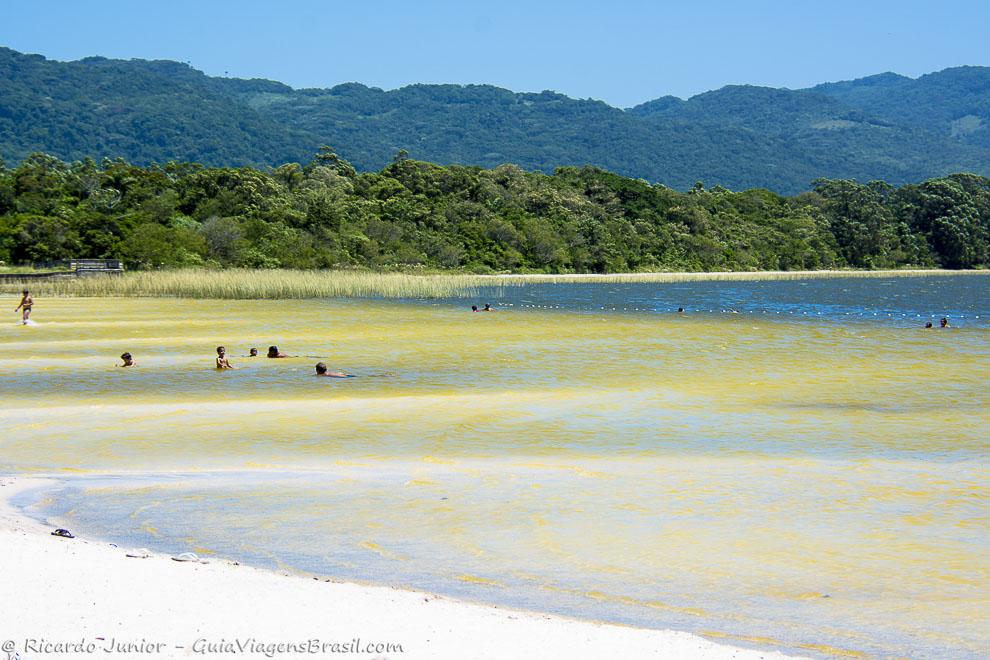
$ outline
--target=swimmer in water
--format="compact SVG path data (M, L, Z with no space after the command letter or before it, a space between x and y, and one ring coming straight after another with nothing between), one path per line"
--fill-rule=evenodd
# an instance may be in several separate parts
M118 366L125 368L128 367L137 366L132 356L129 352L124 352L120 357L124 364Z
M945 328L949 327L949 322L947 318L948 317L942 317L940 321L940 326L941 328Z
M249 351L249 355L246 357L257 357L258 355L258 349L256 348L251 348Z
M355 376L346 373L335 371L334 372L328 371L327 364L320 362L315 365L316 376L321 377L350 378Z
M476 305L472 305L471 308L472 312L478 312L479 310L477 306Z
M232 370L237 368L230 364L227 356L225 346L218 346L216 350L217 354L216 363L216 370Z
M925 325L925 329L929 329L933 328L933 324L931 321L927 321Z
M14 311L16 312L22 309L22 324L27 326L33 306L33 299L28 290L23 290L22 295L22 299L20 303Z
M279 358L283 358L296 357L294 356L290 356L279 351L278 347L273 345L268 348L267 356L265 357L275 359Z
M492 312L497 311L491 307L491 304L486 303L483 310L480 311L487 312Z

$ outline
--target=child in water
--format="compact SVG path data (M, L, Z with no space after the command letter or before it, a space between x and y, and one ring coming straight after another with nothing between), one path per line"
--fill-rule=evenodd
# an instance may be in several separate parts
M119 357L123 360L123 364L118 366L125 368L128 367L136 366L136 362L132 356L129 352L125 352Z
M341 372L329 372L326 363L320 362L315 365L316 376L321 377L350 378L355 376Z
M33 299L28 290L23 290L22 295L22 299L20 303L14 311L16 312L22 309L22 324L27 325L29 321L33 305Z
M286 358L291 357L279 351L278 347L273 345L268 348L267 358Z
M257 357L258 355L258 349L256 348L250 348L248 357Z
M226 350L224 346L218 346L216 350L217 354L216 363L216 370L231 370L236 368L231 365L226 354Z

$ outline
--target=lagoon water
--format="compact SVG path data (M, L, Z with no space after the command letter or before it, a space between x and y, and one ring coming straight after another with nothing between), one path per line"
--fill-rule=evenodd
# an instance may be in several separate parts
M60 487L20 501L32 515L56 519L80 532L174 553L192 551L322 575L408 586L477 600L652 627L674 627L732 641L811 653L925 657L979 657L990 651L990 475L987 468L990 426L990 277L951 277L636 285L531 285L494 291L472 301L232 301L38 299L34 327L0 326L0 472L46 472L63 476ZM211 369L216 344L226 344L238 371L219 373ZM341 380L312 377L317 358L359 377ZM272 344L299 359L239 358ZM140 364L136 369L116 369L114 357L127 349ZM953 328L922 330L931 315L949 315ZM498 313L470 313L468 305L498 301Z

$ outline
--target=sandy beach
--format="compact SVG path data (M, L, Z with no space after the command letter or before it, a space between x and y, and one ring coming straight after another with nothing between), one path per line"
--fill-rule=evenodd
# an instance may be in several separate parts
M4 567L0 649L23 658L64 657L186 658L191 657L321 657L353 654L371 658L705 658L764 659L789 657L782 654L724 646L685 632L638 629L456 601L427 593L385 587L323 581L238 565L234 561L211 558L208 563L180 563L157 553L145 558L127 558L126 550L99 539L52 537L51 528L20 514L9 502L18 493L47 484L43 478L5 477L0 482L0 564Z

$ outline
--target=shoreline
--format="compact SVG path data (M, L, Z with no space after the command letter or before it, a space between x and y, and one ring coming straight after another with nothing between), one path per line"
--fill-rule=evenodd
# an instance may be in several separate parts
M641 283L670 284L698 282L787 281L810 280L971 276L989 276L990 269L953 270L937 269L774 271L656 272L603 274L584 273L570 274L500 274L383 272L346 270L269 270L229 269L223 270L177 269L157 271L131 271L118 275L24 281L0 281L0 293L13 295L27 287L36 295L51 297L112 297L243 300L388 298L395 299L437 299L470 297L487 288L516 287L539 283L560 284L576 283L607 284Z
M25 515L10 503L12 498L27 491L56 483L58 479L10 475L0 476L0 561L6 570L6 594L18 604L6 609L0 637L17 642L14 651L74 657L126 657L129 653L151 658L176 658L230 655L266 656L266 651L274 651L274 657L316 657L341 654L350 645L367 658L517 658L540 657L595 658L605 657L776 660L795 656L720 644L692 633L631 627L467 602L419 591L321 579L241 565L229 559L210 557L207 563L181 563L154 551L146 558L127 558L125 549L99 539L51 537L51 528ZM59 651L38 644L88 644ZM400 644L400 650L377 645ZM32 639L35 647L23 648Z
M566 274L536 273L530 274L510 273L494 275L479 275L478 277L495 279L499 281L540 282L564 283L569 282L596 282L613 283L626 281L631 282L644 282L667 283L713 281L758 281L781 280L906 277L970 275L990 275L990 269L973 269L959 270L906 268L872 270L852 269L773 271L674 271L610 273L574 273Z

